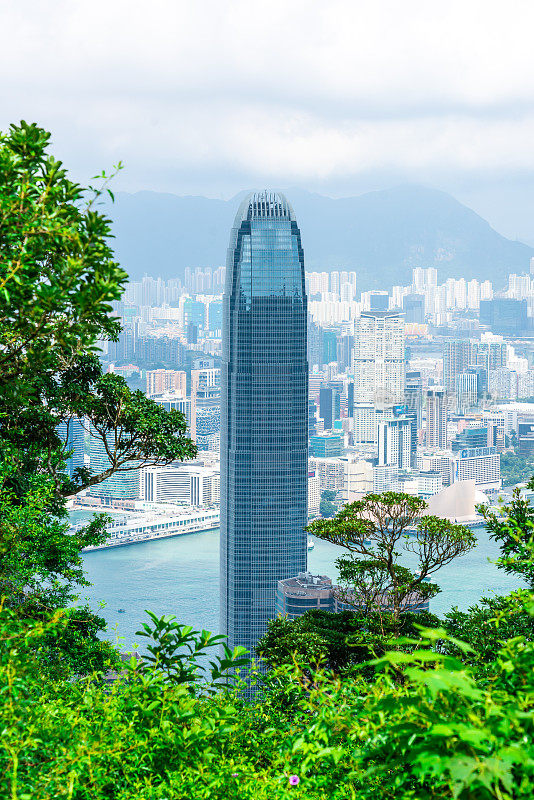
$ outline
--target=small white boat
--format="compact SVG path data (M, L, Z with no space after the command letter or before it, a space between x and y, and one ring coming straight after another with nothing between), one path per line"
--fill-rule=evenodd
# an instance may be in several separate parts
M309 537L307 541L307 549L309 550L313 550L314 548L314 541Z

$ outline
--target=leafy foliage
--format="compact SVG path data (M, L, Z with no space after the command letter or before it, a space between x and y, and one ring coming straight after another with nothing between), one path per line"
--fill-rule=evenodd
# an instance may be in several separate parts
M250 664L250 659L244 656L248 651L240 646L231 651L225 643L225 636L215 635L205 630L195 631L192 627L178 624L174 616L157 617L153 612L146 611L152 622L152 626L145 622L137 635L151 639L152 643L146 646L147 654L143 656L139 669L146 672L147 665L163 674L166 680L174 684L186 684L194 694L194 686L202 681L205 685L204 690L211 694L222 688L235 685L237 679L235 670ZM200 661L212 647L222 647L224 656L218 656L206 666Z
M111 244L111 221L100 209L103 196L113 198L108 185L113 175L96 175L97 186L84 187L71 181L63 164L48 154L50 134L36 125L22 122L0 136L0 514L0 590L11 610L29 625L58 610L64 623L61 635L35 641L42 670L80 675L99 667L117 655L97 640L105 622L86 608L65 612L84 582L81 548L104 541L106 518L98 516L82 530L71 535L66 524L65 497L104 480L115 472L188 458L196 454L196 446L187 438L185 418L177 412L168 412L139 392L132 392L120 376L103 374L97 355L99 339L116 339L120 322L112 315L112 302L120 298L127 275L114 260ZM58 435L58 424L78 418L106 445L110 467L95 475L81 467L73 479L66 474L67 448Z
M257 645L256 651L270 666L278 668L284 665L321 666L334 672L354 675L350 668L384 654L393 641L395 626L392 616L371 612L342 611L336 614L319 610L312 610L292 620L282 616L270 621L266 632ZM439 619L427 612L414 613L406 611L401 618L401 633L405 636L416 638L421 626L439 626Z
M111 221L96 209L97 200L106 190L109 177L102 173L100 187L87 189L69 180L62 163L46 153L51 134L34 124L23 122L18 126L12 125L8 133L0 136L0 383L5 389L15 380L20 393L20 378L39 371L65 368L75 353L94 346L95 340L102 336L116 337L119 323L112 316L111 301L119 299L127 276L114 260L109 241L111 234Z
M349 552L349 556L342 556L337 561L341 582L337 595L341 601L356 608L391 613L400 631L400 614L416 610L439 591L439 587L427 582L428 577L441 567L474 547L477 539L467 528L437 517L422 514L427 505L421 498L399 492L385 492L381 494L368 494L362 499L347 505L331 520L316 520L306 528L312 534L342 547ZM402 550L417 555L417 569L413 571L399 564Z
M534 542L534 510L528 501L521 498L519 490L515 489L513 493L512 501L508 504L501 507L498 514L486 506L480 506L478 510L482 514L491 537L500 543L502 554L498 565L508 573L520 576L530 588L534 590L534 565L531 555ZM534 478L529 483L530 488L534 488Z

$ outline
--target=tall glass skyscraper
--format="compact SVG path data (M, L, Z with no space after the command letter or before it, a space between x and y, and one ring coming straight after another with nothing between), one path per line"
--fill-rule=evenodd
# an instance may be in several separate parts
M230 648L240 644L252 650L275 612L275 597L278 580L292 577L306 568L307 478L308 411L307 316L303 251L295 214L283 194L263 192L251 194L242 204L234 221L228 253L223 314L223 345L221 403L221 611L223 631L227 634Z

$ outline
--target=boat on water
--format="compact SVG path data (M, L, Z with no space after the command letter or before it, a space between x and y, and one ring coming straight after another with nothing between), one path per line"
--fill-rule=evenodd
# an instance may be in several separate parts
M126 610L123 608L119 608L118 611L118 613L126 613Z
M307 541L307 549L309 550L313 550L314 548L314 541L309 537Z

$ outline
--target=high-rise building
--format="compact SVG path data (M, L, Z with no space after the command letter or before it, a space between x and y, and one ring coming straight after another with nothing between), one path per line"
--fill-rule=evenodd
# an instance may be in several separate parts
M327 387L321 387L319 394L319 417L323 420L324 426L324 430L328 430L332 429L335 416L335 410L334 389Z
M465 372L469 366L477 363L477 343L469 339L451 339L444 342L443 349L443 377L445 388L450 392L456 391L456 379L458 375Z
M498 334L511 335L523 333L528 329L527 301L503 297L495 297L494 299L481 301L480 306L480 320L481 324L488 325L493 332Z
M66 472L72 478L77 469L84 467L85 442L85 429L81 419L73 418L66 422L63 422L58 425L56 430L65 447L65 451L68 455L66 459Z
M355 341L353 361L355 384L355 403L372 402L379 406L386 406L402 403L404 399L405 369L405 346L404 319L400 313L392 311L363 312L355 327Z
M134 500L139 498L139 488L140 479L139 475L138 462L131 461L124 463L122 467L123 471L116 472L101 482L90 487L88 491L89 495L105 499ZM106 451L106 447L103 440L91 426L90 457L90 468L93 475L102 473L110 467L111 463ZM113 449L113 438L111 435L105 438L109 449Z
M378 442L378 466L392 465L396 466L400 469L409 469L411 465L411 452L412 448L411 429L411 421L406 417L403 416L381 419L377 422Z
M146 392L148 396L163 394L169 392L186 397L186 375L185 371L170 370L162 369L146 370Z
M445 389L428 389L426 395L427 407L426 411L427 417L426 440L426 444L428 448L442 450L447 448L447 398Z
M470 370L465 372L461 373L456 376L456 384L455 388L456 400L456 411L460 414L464 414L476 407L478 393L477 389L478 383L478 377L475 370Z
M230 647L242 645L252 650L275 612L275 596L278 582L306 570L307 536L304 527L307 523L308 421L307 305L305 289L304 260L299 228L292 208L283 194L263 192L245 198L236 216L229 247L224 298L221 409L221 623Z
M416 419L417 429L422 428L423 386L422 375L420 371L407 371L405 377L405 403L407 410L416 411Z

